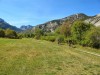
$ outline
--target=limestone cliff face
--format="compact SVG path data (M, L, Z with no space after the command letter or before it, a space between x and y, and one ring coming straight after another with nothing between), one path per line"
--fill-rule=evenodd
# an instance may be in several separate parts
M100 14L97 15L86 20L85 21L85 22L94 24L96 26L100 26Z
M37 27L44 30L44 31L49 32L54 32L54 31L58 26L62 25L62 23L66 20L68 20L72 22L72 23L77 20L86 19L90 17L82 13L78 13L80 14L75 14L64 18L50 21L43 24L38 25L32 28L35 29Z

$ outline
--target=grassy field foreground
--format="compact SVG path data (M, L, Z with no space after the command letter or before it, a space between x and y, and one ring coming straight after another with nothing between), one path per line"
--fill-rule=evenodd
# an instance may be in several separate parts
M42 41L33 39L18 39L20 40L12 39L0 39L0 75L100 75L100 57L98 56L93 55L85 53L78 51L78 49L83 49L81 48L73 48L69 47L66 45L58 45L58 44L46 41ZM89 51L100 54L100 51L95 51L87 49L87 51ZM82 50L86 50L85 48Z

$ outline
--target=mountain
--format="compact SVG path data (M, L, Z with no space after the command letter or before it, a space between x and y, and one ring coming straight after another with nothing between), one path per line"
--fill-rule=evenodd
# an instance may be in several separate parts
M22 30L14 26L13 26L6 22L2 19L0 17L0 28L4 29L8 29L8 28L12 30L17 31L17 32L22 31Z
M100 14L97 15L92 17L86 20L85 21L85 22L94 24L96 26L100 26Z
M77 13L79 14L74 14L64 18L50 21L43 24L37 25L34 27L33 26L33 31L36 27L42 29L47 32L54 32L54 30L58 27L63 24L63 22L67 20L71 22L72 23L77 20L84 20L90 18L92 16L88 16L82 13Z
M26 31L30 32L28 31L34 31L35 28L39 28L47 32L54 32L55 29L61 25L67 20L71 22L69 23L72 23L77 20L82 20L88 23L91 23L95 25L96 26L100 26L100 14L93 16L88 16L82 13L77 13L79 14L74 14L64 18L60 19L58 19L46 22L47 23L40 24L35 26L27 25L26 26L24 25L19 28L16 27L9 24L2 19L0 17L0 28L5 29L9 28L16 31L24 31L22 30Z
M47 32L52 32L60 25L65 21L61 19L57 19L59 20L54 20L47 22L43 24L38 25L35 27L33 27L33 29L37 27L38 28L42 29Z
M19 28L22 30L28 30L33 28L33 26L29 25L23 25Z

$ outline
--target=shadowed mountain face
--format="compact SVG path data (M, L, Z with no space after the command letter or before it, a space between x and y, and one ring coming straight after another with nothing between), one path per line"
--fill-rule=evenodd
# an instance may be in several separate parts
M15 31L20 32L22 30L18 28L9 24L2 19L0 17L0 28L4 29L8 29L8 28Z

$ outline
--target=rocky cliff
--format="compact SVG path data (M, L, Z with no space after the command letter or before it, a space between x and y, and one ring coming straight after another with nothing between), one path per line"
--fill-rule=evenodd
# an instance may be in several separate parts
M97 15L92 17L86 20L85 21L85 22L94 24L96 26L100 26L100 14Z

